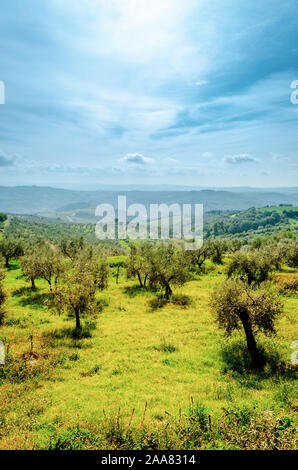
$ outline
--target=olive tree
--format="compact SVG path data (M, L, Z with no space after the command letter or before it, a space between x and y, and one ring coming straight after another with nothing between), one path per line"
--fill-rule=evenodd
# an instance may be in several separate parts
M85 249L87 249L83 237L78 238L80 239L62 239L59 245L59 248L63 255L68 258L72 260L73 260ZM91 254L92 256L92 249L90 246L90 250L86 254L89 258Z
M228 242L227 248L230 253L234 253L240 250L242 246L242 241L236 238Z
M179 251L171 244L167 245L160 245L151 252L150 261L149 286L156 286L164 290L164 295L167 300L172 296L172 285L177 285L182 286L189 278L189 263L184 251Z
M76 325L76 329L81 329L81 316L85 314L93 314L97 311L96 296L96 285L94 277L91 272L81 266L76 265L76 266L67 272L64 273L62 282L56 285L53 290L53 295L48 304L50 308L54 309L59 313L66 311L66 312L75 316Z
M254 365L258 365L258 353L255 335L259 330L267 335L274 334L275 330L274 324L277 316L281 314L283 310L283 306L277 294L271 286L262 287L258 289L254 289L246 283L241 281L227 280L221 286L216 288L212 294L210 302L211 309L220 328L224 330L227 336L230 336L234 331L243 329L245 335L248 350Z
M22 273L26 281L31 282L31 289L36 289L35 280L41 277L40 268L40 262L39 253L35 251L30 252L32 253L28 252L21 258L21 265Z
M64 272L66 268L65 262L63 258L56 252L51 248L49 247L42 250L38 253L37 266L36 268L38 272L38 277L47 281L49 285L50 291L52 291L52 286L53 280L56 286L59 278Z
M272 243L265 247L260 250L259 253L262 257L267 259L268 263L273 267L278 270L281 268L282 263L284 260L284 254L282 246L278 244L274 244Z
M286 252L286 260L289 266L296 268L298 268L298 243L297 241L293 241L295 242L290 243Z
M271 271L272 271L272 265L269 259L264 253L260 252L251 252L247 253L237 252L233 256L228 265L227 270L227 274L228 278L238 279L250 285L254 284L258 285L268 279Z
M213 263L218 264L223 264L223 262L222 258L225 253L227 250L227 243L223 240L212 240L209 245L210 255L213 262Z
M126 275L128 279L132 278L137 277L141 288L145 287L149 276L150 270L150 256L152 252L152 246L148 243L143 243L139 245L130 245L130 254L126 263Z
M188 250L187 253L188 258L189 256L191 266L193 266L198 272L202 271L203 267L203 265L208 257L211 255L211 248L209 243L204 243L201 247L195 250Z
M0 241L0 253L3 257L5 261L5 267L9 267L9 261L13 259L17 259L19 257L23 255L23 249L22 245L20 241L9 237L3 237Z
M71 266L73 266L77 271L86 272L92 275L93 281L97 289L102 290L108 287L109 271L109 265L106 257L93 255L95 256L89 258L87 251L87 254L83 251L76 257Z

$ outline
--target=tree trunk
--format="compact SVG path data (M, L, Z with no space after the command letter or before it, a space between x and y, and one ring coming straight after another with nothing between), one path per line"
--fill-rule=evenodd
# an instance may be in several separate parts
M9 267L9 257L6 256L5 259L5 266L6 268Z
M243 326L246 337L247 347L251 357L253 365L256 366L258 361L257 347L255 339L253 333L249 316L247 312L243 312L240 316L241 321Z
M139 280L140 286L141 287L143 287L143 285L140 273L138 271L137 275Z
M77 309L75 309L76 323L76 329L80 329L81 327L79 312L79 310Z
M34 279L31 279L31 288L34 289L36 288L35 281Z
M166 299L169 299L172 294L172 290L169 283L166 280L165 284L166 292L165 290L165 295Z

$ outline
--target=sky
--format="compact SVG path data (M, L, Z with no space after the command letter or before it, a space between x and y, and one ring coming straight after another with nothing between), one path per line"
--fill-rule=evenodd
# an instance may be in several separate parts
M0 0L0 81L5 85L5 104L0 104L0 185L43 185L79 189L94 189L109 184L155 184L209 187L240 186L269 187L297 186L298 168L298 106L291 97L295 90L290 85L298 79L298 21L296 0L127 0Z

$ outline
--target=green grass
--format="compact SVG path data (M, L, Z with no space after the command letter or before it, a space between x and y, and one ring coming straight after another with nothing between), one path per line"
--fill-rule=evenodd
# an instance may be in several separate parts
M276 338L269 339L260 335L257 342L263 345L268 355L268 363L260 373L251 372L242 358L245 352L242 333L227 341L214 323L208 304L211 291L224 279L224 266L220 266L190 282L180 289L174 289L174 293L190 296L193 301L185 307L171 303L152 312L150 301L155 294L143 289L133 289L137 282L127 281L123 270L118 285L111 274L109 288L98 294L104 305L102 312L95 317L82 319L88 333L81 340L71 333L75 323L73 318L51 314L43 304L49 292L45 282L37 281L37 291L31 291L23 279L18 265L15 261L7 272L6 287L9 293L9 300L4 324L0 328L0 337L9 347L9 360L18 381L0 374L0 389L5 430L0 431L0 449L47 448L53 436L85 423L93 428L107 415L117 415L119 407L124 420L128 421L134 408L134 420L141 422L146 402L146 422L155 427L169 416L178 416L180 410L188 410L190 400L201 403L215 419L220 417L225 409L250 407L258 412L267 411L274 412L278 416L294 417L297 406L295 399L294 374L290 369L291 342L298 338L298 332L296 319L298 299L294 296L284 298L285 312L278 322ZM30 335L33 335L33 349L39 359L30 358L24 365L23 355L30 351Z

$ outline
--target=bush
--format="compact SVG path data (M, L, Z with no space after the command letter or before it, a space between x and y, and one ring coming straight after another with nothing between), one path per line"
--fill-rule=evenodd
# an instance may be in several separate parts
M191 296L190 298L189 296L182 294L173 294L171 298L171 303L184 307L185 307L189 306L192 302Z
M280 293L287 295L293 294L298 295L298 277L294 275L293 275L285 277L283 276L278 276L276 279L277 286Z
M157 296L159 297L154 297L154 298L149 300L149 304L152 310L156 310L165 306L168 302L168 301L165 297Z
M169 352L171 353L176 351L177 349L173 343L167 343L164 339L163 341L159 346L154 348L156 350L163 352Z

